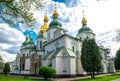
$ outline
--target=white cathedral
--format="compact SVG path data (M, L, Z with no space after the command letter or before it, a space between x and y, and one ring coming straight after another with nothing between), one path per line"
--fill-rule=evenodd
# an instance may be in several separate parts
M47 15L44 16L44 25L41 27L37 37L36 44L33 42L32 38L27 35L26 34L26 39L22 44L20 50L20 54L17 54L16 60L11 64L11 73L20 74L39 74L39 68L42 66L48 66L53 68L56 70L57 76L68 76L72 77L73 76L82 75L86 74L86 73L82 67L81 62L81 53L82 43L84 40L85 39L95 39L95 35L91 29L87 26L87 21L85 17L83 15L82 22L82 26L79 30L76 36L76 37L71 36L67 34L67 29L66 31L63 27L62 29L62 23L60 22L58 17L59 15L56 9L55 10L53 14L53 19L48 26L48 20L49 20ZM103 58L102 62L103 68L103 72L101 73L105 73L114 72L114 69L113 62L105 59L105 55L104 50L101 49L101 53Z

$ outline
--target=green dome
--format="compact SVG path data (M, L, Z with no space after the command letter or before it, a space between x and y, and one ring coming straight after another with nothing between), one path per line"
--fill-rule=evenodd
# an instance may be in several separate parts
M35 43L31 40L30 40L27 45L30 45L25 48L29 49L35 49L36 48Z
M24 46L28 44L28 41L26 39L22 44L22 46Z
M81 29L79 29L78 33L89 32L93 32L89 27L88 28L86 24L83 24Z
M26 47L26 49L35 49L37 47L35 46L30 46Z
M28 45L32 45L33 44L34 46L34 42L33 41L29 41L28 44Z
M57 19L59 18L54 18L52 22L49 24L49 28L53 28L58 27L56 28L61 28L62 26L61 22Z
M46 39L46 36L42 33L40 33L37 38L37 39L40 38Z

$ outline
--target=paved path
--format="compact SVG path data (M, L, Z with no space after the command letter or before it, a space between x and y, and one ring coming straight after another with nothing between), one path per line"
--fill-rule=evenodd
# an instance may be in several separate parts
M120 77L119 79L113 80L111 81L120 81Z
M91 76L83 76L85 77L81 77L69 78L55 78L52 80L59 81L69 81L78 79L91 78ZM105 74L101 75L97 75L96 77L103 76L110 75L112 74ZM118 80L116 81L120 81L120 80Z

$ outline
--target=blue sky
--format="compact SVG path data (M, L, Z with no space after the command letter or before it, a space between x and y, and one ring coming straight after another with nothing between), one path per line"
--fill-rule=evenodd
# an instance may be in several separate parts
M54 8L55 1L57 4L57 9L59 13L59 18L62 24L63 28L67 29L69 34L75 37L78 31L81 27L82 26L81 21L81 20L83 16L82 12L84 9L85 13L85 16L88 22L87 25L93 30L96 35L96 41L98 42L99 46L100 44L111 49L111 55L114 56L115 56L115 51L120 47L120 43L118 42L113 41L116 35L115 31L119 29L120 29L120 23L119 25L120 18L119 13L120 15L119 7L120 9L120 4L119 6L120 0L48 0L48 3L47 3L45 8L39 11L34 11L34 17L37 18L37 22L33 27L35 28L32 30L28 27L26 27L25 23L21 21L19 22L14 23L14 27L11 25L9 25L2 20L0 19L0 53L5 61L11 61L15 59L17 51L18 53L19 51L19 49L22 43L25 39L26 32L27 33L31 34L31 36L36 37L38 32L43 24L44 23L43 20L46 8L48 10L49 22L49 24L52 20L52 16L55 6Z

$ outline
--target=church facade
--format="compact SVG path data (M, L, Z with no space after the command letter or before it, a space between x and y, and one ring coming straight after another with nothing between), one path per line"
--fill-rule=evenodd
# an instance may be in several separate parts
M44 16L44 25L41 27L39 32L38 33L36 44L33 42L32 38L27 35L26 34L26 39L21 46L20 53L21 54L17 54L16 60L14 62L13 67L11 65L11 68L13 68L15 69L12 69L11 73L22 74L39 74L39 68L42 66L48 66L54 68L56 71L58 76L71 76L82 75L86 74L86 73L82 67L81 62L81 53L82 43L84 40L85 39L95 39L95 35L91 29L87 26L87 21L85 17L82 18L82 26L79 30L76 36L76 37L71 36L67 34L67 29L66 31L63 27L62 29L62 24L59 20L58 17L59 15L56 9L55 10L53 14L53 19L48 26L48 20L49 20L47 15ZM112 64L113 67L109 68L110 70L110 71L108 70L109 65L109 61L105 60L104 57L105 57L104 52L101 52L103 59L102 63L104 67L103 66L103 71L102 73L114 72L114 67Z

